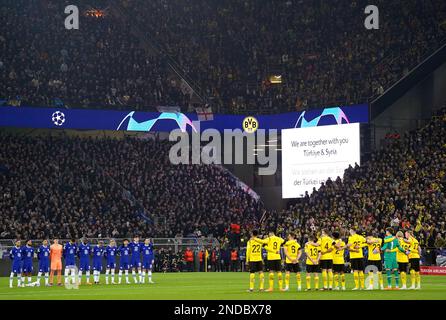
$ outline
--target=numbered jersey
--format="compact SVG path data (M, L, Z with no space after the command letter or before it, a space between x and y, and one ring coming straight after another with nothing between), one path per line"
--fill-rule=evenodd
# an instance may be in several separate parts
M265 239L266 243L266 247L268 248L267 256L267 260L279 260L281 259L280 250L281 246L285 241L281 238L276 236L272 236Z
M408 258L411 259L420 259L419 250L419 243L416 239L412 237L410 240L410 253Z
M307 243L305 246L305 252L307 256L306 263L308 265L316 265L319 263L314 263L308 258L311 257L315 262L317 260L318 256L321 251L321 247L319 246L315 246L311 244Z
M262 256L262 244L254 240L249 240L247 244L246 259L247 262L256 262L263 261Z
M397 262L400 263L408 263L409 261L408 254L407 256L405 252L402 252L398 250L397 253ZM406 251L410 250L411 243L406 243L403 239L399 239L399 243L404 250Z
M382 239L378 238L371 238L372 241L379 241L375 243L368 244L368 260L373 261L380 261L381 259L381 253Z
M295 240L289 240L284 244L284 248L288 249L287 250L287 254L289 255L286 257L286 263L291 263L294 261L292 261L287 257L289 256L291 259L296 260L298 255L298 253L301 247L299 243Z
M23 261L24 260L26 262L31 262L34 256L34 248L32 247L24 246L22 250Z
M334 241L331 237L327 236L322 236L318 241L320 244L322 252L321 259L322 260L332 260L333 258L333 250L327 253L324 253L331 249L333 249Z
M38 248L37 255L40 262L44 261L45 262L49 261L50 248L47 246L42 245Z
M84 261L89 261L91 251L91 247L89 244L85 244L81 243L78 247L78 254L81 260Z
M343 264L345 263L344 259L344 255L345 249L338 249L337 250L336 245L342 248L346 246L345 242L339 239L335 241L335 245L333 253L333 264Z
M363 258L364 256L362 247L366 246L366 240L363 236L356 234L354 235L349 237L348 242L349 245L350 243L350 249L357 250L360 252L354 252L350 250L349 249L350 259Z

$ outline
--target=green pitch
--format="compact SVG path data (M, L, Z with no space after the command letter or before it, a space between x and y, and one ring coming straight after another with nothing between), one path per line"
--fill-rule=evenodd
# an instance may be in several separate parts
M228 299L242 300L255 299L301 300L310 299L365 299L369 300L376 299L446 299L446 276L422 276L422 290L383 291L379 290L369 291L351 291L354 285L352 275L347 274L347 291L325 291L297 292L294 274L291 278L290 292L281 292L277 290L273 293L259 292L250 293L246 292L249 284L249 273L177 273L163 274L155 273L153 277L155 284L105 285L105 278L102 276L100 285L83 285L76 289L67 289L63 287L42 287L9 288L9 277L0 278L0 300L11 299L45 299L52 300L59 299L63 300L82 299L159 299L163 300L172 299L184 300L189 299L221 300ZM267 280L264 287L268 287ZM256 276L256 289L258 285Z

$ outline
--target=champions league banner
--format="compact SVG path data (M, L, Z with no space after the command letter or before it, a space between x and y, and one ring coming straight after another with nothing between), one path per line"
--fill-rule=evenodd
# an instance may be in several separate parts
M369 123L369 109L367 103L362 105L329 107L322 109L314 109L306 111L267 115L243 115L213 114L213 120L200 121L199 129L193 124L199 121L197 113L161 112L122 111L102 110L76 109L35 108L31 107L0 107L0 127L33 128L58 129L99 130L117 130L147 132L169 132L176 129L189 132L198 130L215 129L222 132L226 129L231 130L238 129L243 130L252 125L251 121L255 122L255 129L278 129L300 128L351 123Z

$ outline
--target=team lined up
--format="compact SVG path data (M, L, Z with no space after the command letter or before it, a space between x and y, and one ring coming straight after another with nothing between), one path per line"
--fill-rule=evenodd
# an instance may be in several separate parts
M40 286L42 276L44 276L46 286L53 286L54 274L57 274L57 285L62 286L62 257L65 263L64 277L65 284L81 284L83 273L85 271L86 284L90 284L90 270L93 269L94 284L100 284L100 275L103 269L103 258L106 263L105 276L106 284L110 283L109 279L111 274L111 284L115 284L115 271L117 267L117 256L120 256L119 265L118 284L121 284L124 271L126 283L130 285L129 276L129 269L132 273L134 283L144 283L147 274L149 283L153 283L152 278L152 268L154 260L153 244L150 239L145 239L144 243L139 243L139 237L134 237L133 242L125 239L122 245L118 247L115 240L111 240L107 247L102 240L95 245L89 244L87 240L83 238L79 244L73 238L63 246L59 242L58 238L53 240L53 244L49 247L48 240L44 240L36 251L31 240L27 241L25 246L21 247L21 240L16 241L15 245L10 251L10 258L12 262L12 268L10 276L10 287L13 288L13 279L16 274L18 287L24 287L27 279L27 286ZM33 266L33 259L36 254L39 262L36 282L32 282ZM77 257L79 262L78 268L76 263Z
M401 289L407 289L407 273L410 269L411 281L411 289L421 289L420 266L420 256L421 250L418 242L411 231L406 231L404 235L400 230L394 237L392 228L387 228L384 240L373 234L367 236L359 234L354 230L350 228L347 244L342 239L339 232L334 232L330 235L323 229L319 235L313 234L305 245L304 250L306 257L306 291L312 290L311 279L313 275L314 289L319 290L319 274L322 273L323 290L346 290L345 269L345 251L348 251L351 268L353 272L355 287L351 290L361 290L366 289L364 248L368 248L367 257L367 264L371 281L367 284L367 290L374 290L374 275L378 276L380 290L392 289L392 273L395 279L395 289L400 289L399 283L401 275ZM266 291L270 292L274 290L275 273L277 273L278 283L280 291L289 291L290 273L296 273L297 290L302 291L300 261L303 251L294 234L290 233L287 237L287 241L277 236L272 232L264 239L259 238L258 231L254 230L248 242L246 260L250 273L249 291L253 292L255 283L255 274L259 273L259 290L264 291L263 255L262 248L266 250L266 269L269 273L269 287ZM285 258L285 286L283 289L282 258L280 251L282 246ZM387 288L384 288L384 282L382 274L383 268L382 260L384 260L384 267L387 277Z

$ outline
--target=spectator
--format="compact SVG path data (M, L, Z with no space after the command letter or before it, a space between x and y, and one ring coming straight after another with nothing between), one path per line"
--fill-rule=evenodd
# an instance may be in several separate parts
M184 260L186 264L186 270L190 272L192 272L194 268L193 266L194 258L194 254L192 250L188 247L187 248L184 253Z
M238 253L236 249L233 249L231 252L230 256L231 262L231 271L234 272L238 271L239 259Z

